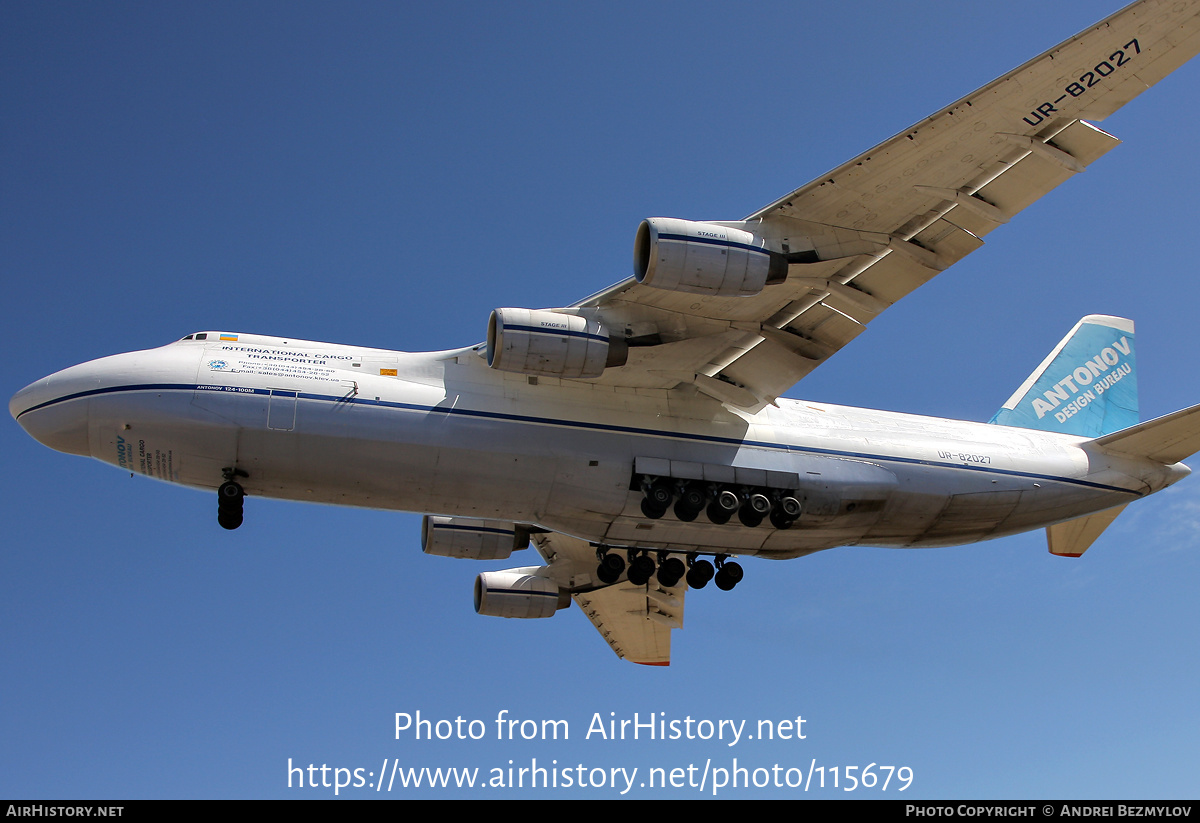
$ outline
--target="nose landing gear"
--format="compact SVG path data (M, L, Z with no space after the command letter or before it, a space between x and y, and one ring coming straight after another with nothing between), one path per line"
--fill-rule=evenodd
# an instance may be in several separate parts
M225 469L225 481L218 489L218 524L226 530L235 530L243 523L243 505L245 493L241 485L236 481L236 477L247 477L246 473L235 469Z

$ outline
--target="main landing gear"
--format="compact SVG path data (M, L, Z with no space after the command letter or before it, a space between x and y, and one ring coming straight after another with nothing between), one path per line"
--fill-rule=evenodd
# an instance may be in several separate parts
M245 493L241 485L236 481L236 477L247 477L246 473L235 469L225 469L225 481L218 489L218 522L220 526L228 530L236 529L244 522L243 505Z
M742 525L751 528L758 526L767 518L773 528L780 530L791 528L803 510L800 501L792 490L675 480L670 478L637 475L634 487L642 490L641 511L648 519L660 519L672 508L677 519L683 522L693 522L703 510L712 524L721 525L728 523L735 514Z
M598 562L596 576L602 582L610 585L617 582L627 570L627 581L639 586L648 584L653 576L664 588L673 588L684 578L688 586L694 589L701 589L714 580L718 588L724 591L732 590L744 575L742 567L723 554L714 556L714 563L700 557L697 553L689 553L685 561L667 552L652 552L646 549L625 549L628 560L606 546L600 546L596 552Z

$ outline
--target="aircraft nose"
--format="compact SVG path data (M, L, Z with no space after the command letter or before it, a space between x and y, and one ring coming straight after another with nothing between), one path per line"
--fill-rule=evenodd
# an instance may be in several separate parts
M88 428L89 389L97 384L95 377L89 378L76 366L43 378L18 391L11 399L9 405L9 412L29 434L44 445L62 452L90 456Z

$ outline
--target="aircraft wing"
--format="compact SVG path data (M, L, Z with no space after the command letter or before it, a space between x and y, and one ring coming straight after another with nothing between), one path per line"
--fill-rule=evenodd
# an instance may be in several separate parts
M1200 51L1200 0L1140 0L846 163L740 221L705 224L749 231L761 248L786 259L786 279L749 296L719 296L653 287L632 277L573 306L594 312L615 337L624 336L630 347L626 364L605 370L596 383L666 389L690 382L703 392L738 407L757 410L774 399L856 337L881 312L983 244L984 236L1114 147L1120 141L1084 120L1101 120Z
M572 598L620 658L647 665L670 665L670 630L682 627L685 584L670 588L662 587L653 576L647 585L637 586L625 580L613 585L572 594ZM551 568L560 565L595 568L595 549L585 541L554 532L533 534L532 542Z

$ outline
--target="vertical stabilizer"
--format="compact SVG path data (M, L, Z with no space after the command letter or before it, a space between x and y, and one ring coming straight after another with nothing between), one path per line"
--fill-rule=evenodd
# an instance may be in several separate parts
M1092 314L1082 319L992 418L991 423L1095 438L1139 423L1133 322L1128 319Z

